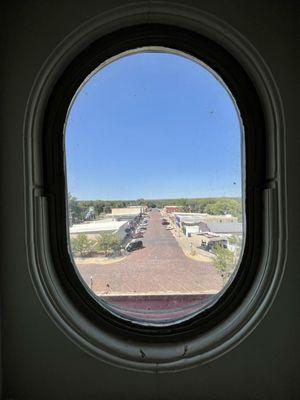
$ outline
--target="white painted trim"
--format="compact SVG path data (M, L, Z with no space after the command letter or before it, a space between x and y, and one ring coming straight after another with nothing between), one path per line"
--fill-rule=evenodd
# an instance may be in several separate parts
M285 131L283 111L279 93L269 69L254 47L237 31L227 24L213 16L194 8L190 8L165 2L146 2L127 5L97 16L82 25L59 45L44 63L33 86L27 107L24 124L24 147L27 242L28 262L31 278L37 294L46 311L62 332L81 348L93 356L116 366L157 373L186 369L194 365L206 363L229 351L249 335L262 319L271 305L278 290L284 269L286 253L287 226L286 213L285 164ZM206 334L195 334L187 340L171 343L158 344L134 340L129 336L118 336L101 331L88 320L85 315L81 314L68 299L55 273L47 235L47 199L43 194L40 156L34 150L40 134L44 108L48 97L58 76L76 55L90 43L105 34L124 27L148 22L172 24L198 32L220 44L239 60L255 84L262 102L267 122L267 129L273 148L273 162L275 166L265 189L265 207L268 213L265 221L266 237L271 238L265 248L265 254L259 266L259 272L251 289L240 306L225 320Z

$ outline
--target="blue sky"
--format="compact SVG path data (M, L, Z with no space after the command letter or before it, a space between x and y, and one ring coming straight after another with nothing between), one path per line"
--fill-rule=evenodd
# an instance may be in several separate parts
M152 52L135 54L118 59L97 72L88 80L78 93L71 107L66 123L65 142L68 192L79 199L125 200L140 198L148 199L241 196L241 127L235 107L226 89L208 70L197 63L178 55Z

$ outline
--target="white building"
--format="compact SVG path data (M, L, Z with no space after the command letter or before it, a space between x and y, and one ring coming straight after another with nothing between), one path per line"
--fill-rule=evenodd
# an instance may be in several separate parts
M199 234L197 233L201 232L199 225L198 224L196 225L185 225L185 234L188 238L191 234Z
M104 233L112 234L116 234L122 241L126 235L126 230L129 226L129 222L127 220L123 220L119 221L111 218L105 219L79 224L74 224L70 229L70 236L73 237L79 234L85 234L91 237L96 237L94 236L100 235Z
M108 214L108 216L118 220L131 220L137 218L141 215L143 211L143 207L141 206L133 206L135 207L117 208L112 208L111 210L111 214Z
M199 222L210 223L232 223L237 222L238 219L230 214L220 215L213 215L205 213L188 213L176 212L174 213L173 213L176 220L179 224L183 223L188 224L195 224Z
M208 229L209 231L214 232L220 234L238 235L238 236L243 234L243 224L239 222L226 222L224 223L207 223Z

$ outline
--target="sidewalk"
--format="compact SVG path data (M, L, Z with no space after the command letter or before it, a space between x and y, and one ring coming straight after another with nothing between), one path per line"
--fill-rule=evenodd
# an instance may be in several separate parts
M198 238L194 236L187 238L176 226L175 228L173 224L170 220L170 225L173 229L172 228L171 232L174 237L186 256L194 260L200 261L209 264L213 264L214 255L197 247L199 245Z

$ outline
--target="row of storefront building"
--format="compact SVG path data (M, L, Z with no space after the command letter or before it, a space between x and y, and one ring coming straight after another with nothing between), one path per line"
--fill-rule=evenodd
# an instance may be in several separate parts
M229 214L221 215L214 215L203 213L181 212L179 207L173 206L166 206L161 210L161 214L167 218L178 233L190 238L197 237L197 241L203 249L210 250L217 244L221 245L228 248L232 247L233 252L236 246L231 244L229 238L233 236L238 239L242 239L243 233L243 224L235 217ZM91 238L95 238L97 235L106 234L116 234L120 240L124 240L131 228L138 224L142 216L146 211L146 207L139 206L134 207L120 208L112 208L110 214L106 214L104 218L72 225L70 228L70 238L74 237L82 233L87 235Z
M106 214L103 218L97 220L87 221L79 224L75 224L71 226L69 230L71 239L79 234L85 234L92 238L102 234L113 234L117 235L120 240L124 240L130 228L138 223L141 217L145 210L145 207L141 206L135 206L137 207L117 208L112 208L110 214Z
M237 217L232 216L231 214L217 215L213 215L205 213L201 213L181 212L179 207L173 206L167 206L162 209L162 214L166 216L171 222L178 232L190 238L197 237L197 242L202 249L211 250L217 245L228 248L233 251L236 251L236 247L240 247L243 236L243 226L242 222L239 222ZM233 237L235 238L235 244L229 239Z

